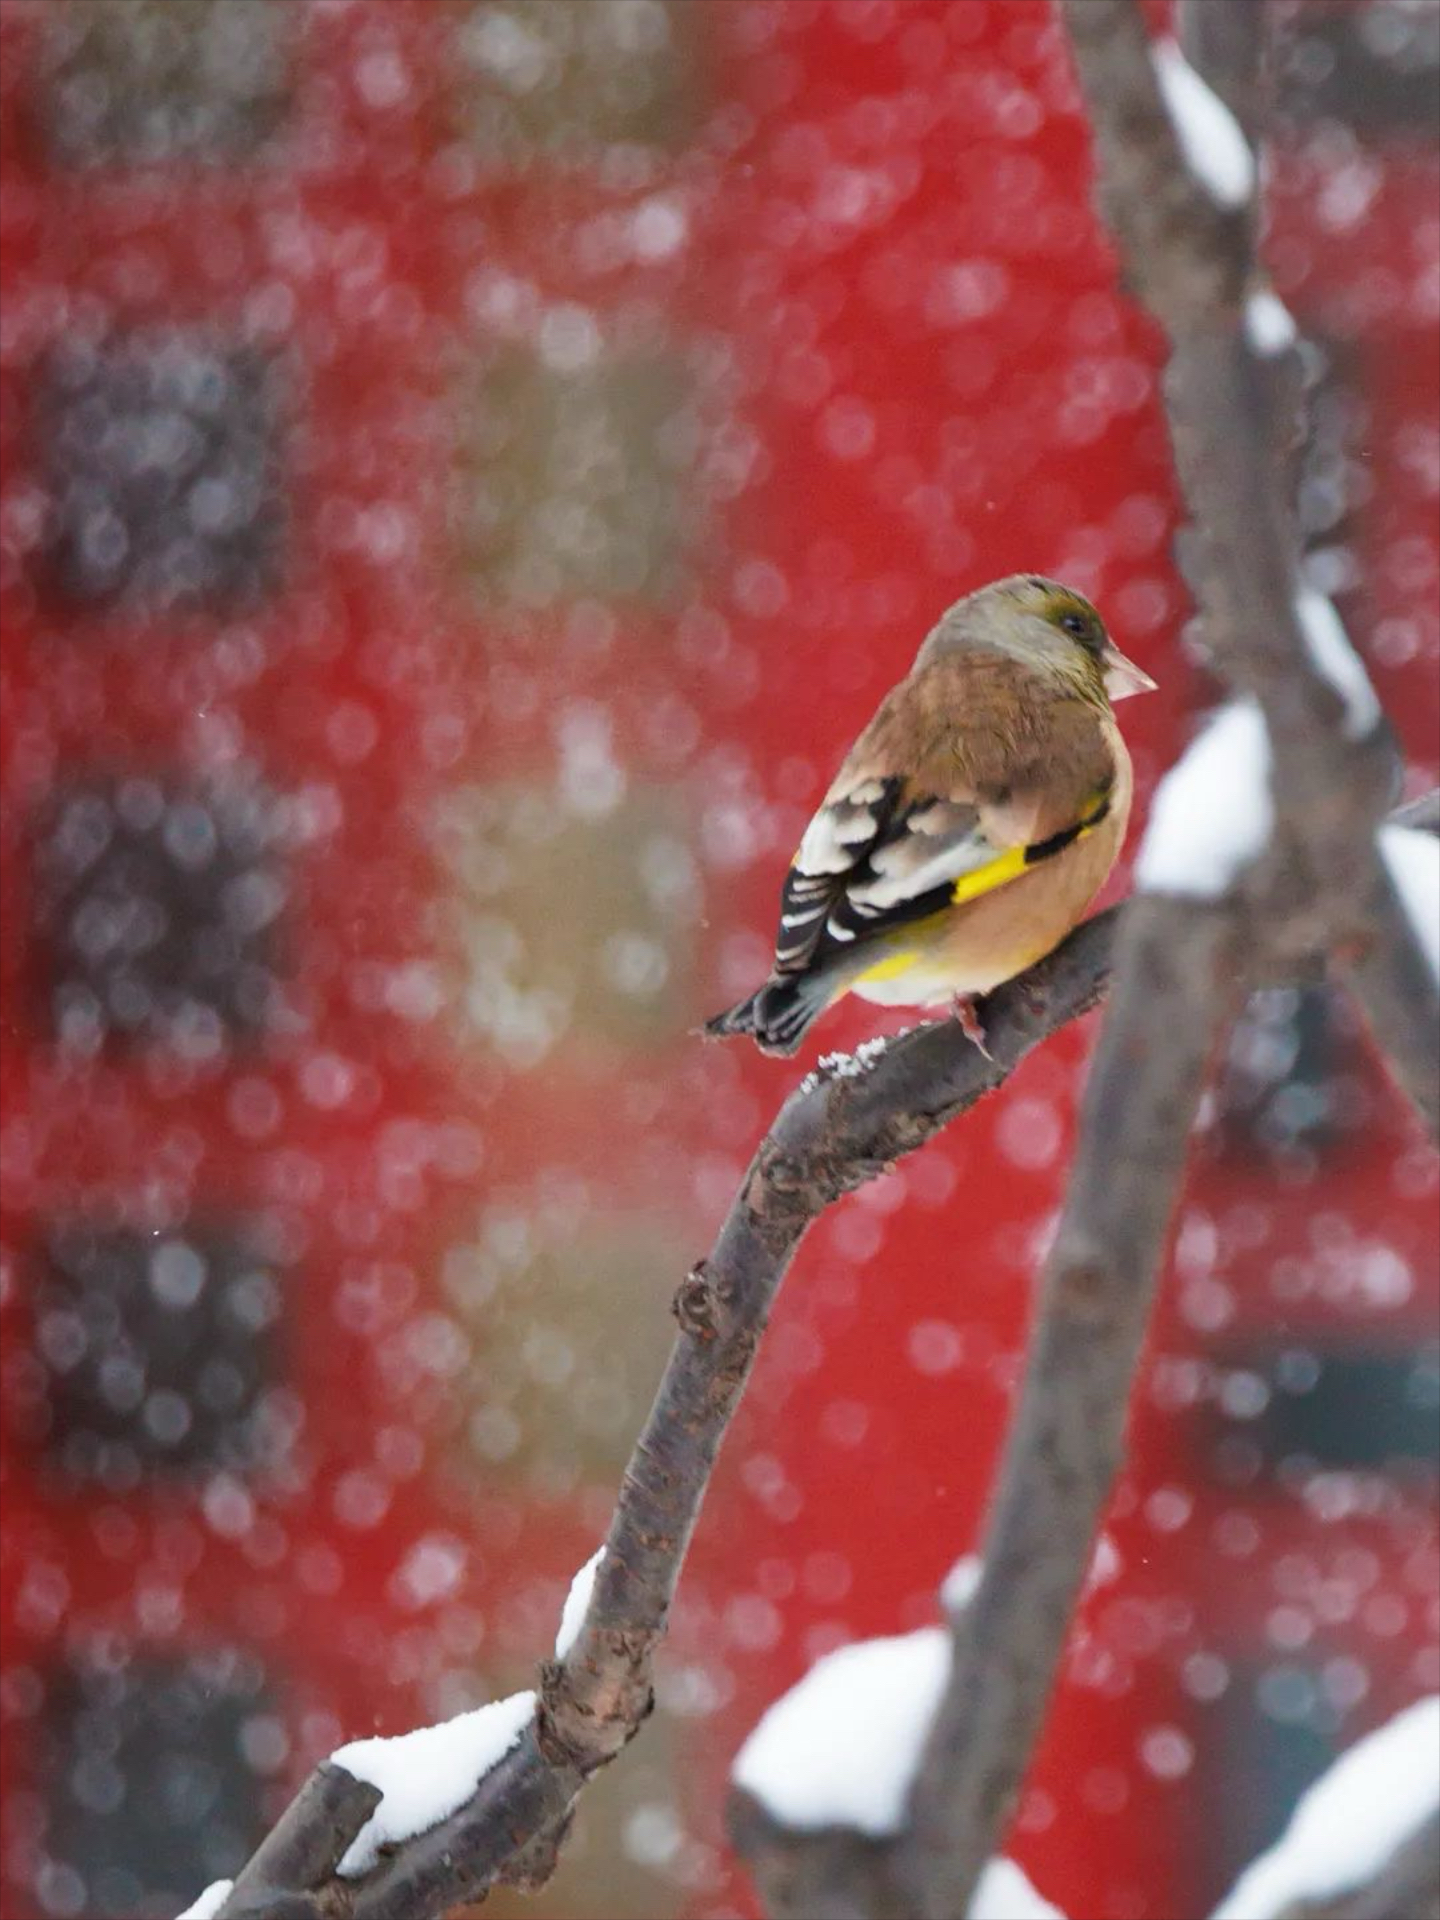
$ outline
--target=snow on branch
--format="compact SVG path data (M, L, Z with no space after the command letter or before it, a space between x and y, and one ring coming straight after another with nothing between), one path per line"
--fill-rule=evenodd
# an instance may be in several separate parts
M850 1857L843 1829L884 1844L902 1831L930 1726L948 1680L952 1645L949 1631L934 1625L905 1635L861 1640L824 1656L763 1715L735 1757L731 1778L738 1797L731 1814L741 1831L764 1828L771 1859L808 1854L815 1885L842 1900L849 1891ZM987 1862L966 1910L969 1920L1065 1920L1013 1861L1002 1857ZM958 1563L941 1590L947 1608L962 1609L979 1573L979 1563L970 1557ZM870 1857L878 1873L887 1851L881 1844Z
M1269 844L1275 819L1271 793L1271 753L1263 714L1253 699L1233 702L1213 715L1155 789L1134 873L1139 890L1202 899L1219 899L1228 893Z
M755 1797L777 1823L804 1831L844 1825L876 1838L898 1831L920 1761L925 1737L950 1668L950 1637L944 1629L933 1625L902 1636L868 1639L844 1646L818 1660L801 1680L766 1711L737 1754L732 1771L733 1784Z
M378 1737L351 1742L331 1755L331 1763L379 1790L382 1799L338 1863L337 1872L346 1878L364 1874L375 1864L383 1847L403 1842L439 1824L473 1794L480 1779L497 1765L534 1718L537 1695L529 1690L482 1706L443 1722L388 1738Z
M1219 208L1238 209L1248 204L1255 191L1256 169L1251 147L1231 110L1188 61L1174 37L1157 39L1151 54L1162 97L1188 169Z
M1348 1749L1302 1797L1280 1839L1248 1868L1213 1915L1213 1920L1277 1920L1299 1907L1308 1909L1352 1893L1378 1879L1394 1854L1440 1810L1440 1696L1431 1696L1412 1705Z
M1386 824L1379 829L1378 844L1393 883L1433 972L1440 981L1440 844L1432 832L1407 826Z
M1329 596L1303 584L1295 595L1295 611L1312 665L1339 696L1344 706L1344 733L1349 740L1362 740L1370 734L1383 717L1381 706L1365 669Z
M1255 353L1266 358L1283 354L1298 343L1298 331L1293 316L1272 289L1264 288L1250 294L1245 307L1245 325L1247 341Z
M178 1916L178 1920L214 1920L233 1887L233 1881L227 1878L213 1882Z
M596 1575L607 1551L603 1543L574 1576L563 1607L554 1645L554 1658L563 1663L575 1644L591 1602Z

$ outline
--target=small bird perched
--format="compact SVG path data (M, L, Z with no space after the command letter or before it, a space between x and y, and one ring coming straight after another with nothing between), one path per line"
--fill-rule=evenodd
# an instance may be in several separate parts
M929 1007L952 1001L968 1033L983 1045L970 1002L1049 953L1074 926L1102 885L1124 839L1132 791L1131 765L1110 702L1156 684L1115 648L1096 609L1080 593L1038 575L1015 575L988 585L951 606L924 641L908 676L892 689L854 745L804 835L783 887L772 974L755 993L705 1024L708 1036L750 1034L765 1053L791 1054L819 1013L850 991L879 1004Z

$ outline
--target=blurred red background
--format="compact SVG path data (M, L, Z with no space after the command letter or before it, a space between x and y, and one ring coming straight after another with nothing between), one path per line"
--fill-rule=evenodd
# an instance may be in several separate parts
M696 1040L694 1025L763 971L783 865L842 751L949 600L1010 569L1045 570L1089 592L1161 692L1122 709L1144 799L1212 688L1187 657L1156 336L1126 301L1088 199L1087 137L1058 25L1039 0L590 0L590 5L344 4L135 10L4 4L0 339L5 1271L3 1605L4 1909L13 1915L163 1913L227 1870L314 1761L343 1739L436 1718L528 1680L574 1568L590 1554L668 1343L670 1290L710 1237L763 1125L809 1057L903 1021L841 1008L795 1068ZM1119 1570L1090 1593L1011 1845L1041 1890L1072 1914L1150 1920L1211 1902L1333 1750L1436 1684L1436 1163L1339 997L1272 993L1240 1030L1208 1107L1108 1530ZM753 1911L719 1830L725 1766L756 1714L824 1649L934 1619L937 1581L975 1543L1070 1145L1089 1026L1062 1036L953 1133L825 1218L789 1277L684 1580L651 1728L595 1795L561 1878L527 1913L723 1915ZM1377 4L1292 7L1265 249L1278 291L1320 347L1302 508L1318 581L1336 594L1423 789L1437 777L1440 197L1418 14ZM132 850L184 945L195 889L143 822L239 793L260 811L260 854L214 853L219 885L280 902L203 981L172 955L128 1025L108 961L74 931L76 795ZM263 1018L236 1012L225 965L265 976ZM192 466L142 495L170 433ZM155 1012L176 991L210 1010L197 1028ZM182 1296L167 1301L153 1258L168 1246ZM197 1344L165 1359L179 1312Z

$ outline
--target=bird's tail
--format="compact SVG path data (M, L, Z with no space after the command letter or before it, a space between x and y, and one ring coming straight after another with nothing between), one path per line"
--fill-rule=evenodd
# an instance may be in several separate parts
M744 1034L752 1035L761 1051L775 1055L793 1055L810 1025L832 998L834 982L821 973L781 975L768 980L758 991L705 1023L703 1033L712 1038Z

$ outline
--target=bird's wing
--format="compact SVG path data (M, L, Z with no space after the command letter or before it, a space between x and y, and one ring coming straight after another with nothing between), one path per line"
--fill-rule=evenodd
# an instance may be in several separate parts
M1098 825L1107 812L1114 764L1093 720L1085 723L1086 748L1080 755L1013 749L993 779L964 778L953 747L923 755L919 775L887 775L876 771L868 729L808 826L783 886L775 961L775 974L794 974L855 952L856 945L1006 884ZM1063 720L1060 735L1073 731Z

